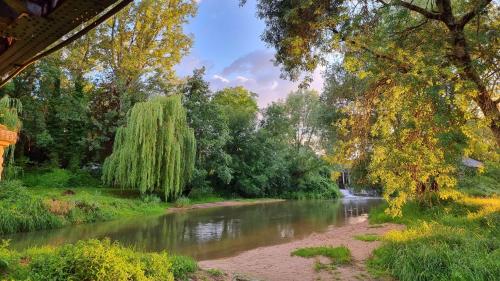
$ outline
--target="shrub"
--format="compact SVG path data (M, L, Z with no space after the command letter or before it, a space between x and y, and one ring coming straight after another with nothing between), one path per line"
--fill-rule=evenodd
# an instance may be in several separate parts
M170 258L172 265L172 271L174 276L176 280L186 280L189 276L192 273L196 272L198 268L197 262L193 259L191 257L181 256L177 256L175 255Z
M101 183L99 179L91 175L88 171L84 170L70 171L65 169L55 168L48 169L43 169L26 172L22 180L26 186L30 187L51 188L64 188L87 187L100 187Z
M183 197L179 197L174 203L174 206L178 208L182 208L187 207L191 205L191 202L189 198L182 196Z
M146 194L148 195L144 195L141 197L143 202L146 203L154 203L156 204L161 203L161 198L156 195L152 194Z
M102 185L100 180L98 176L90 175L92 174L88 171L84 170L78 170L74 172L72 172L70 177L67 181L66 186L71 188L78 187L99 187Z
M28 251L31 261L28 266L28 274L27 279L35 281L40 280L116 280L149 280L154 281L174 280L171 270L171 263L166 253L154 253L148 254L138 253L107 240L102 241L96 240L90 240L86 241L80 241L73 245L67 245L54 249L41 248Z

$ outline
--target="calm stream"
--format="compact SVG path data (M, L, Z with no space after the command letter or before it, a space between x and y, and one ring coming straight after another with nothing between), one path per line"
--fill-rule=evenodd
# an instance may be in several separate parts
M365 214L373 207L381 203L379 199L347 199L335 201L290 201L242 206L224 207L192 210L152 217L107 222L68 227L60 229L27 233L19 233L2 237L0 239L10 239L12 248L21 249L37 245L57 245L74 242L81 239L109 237L126 245L132 245L141 250L150 251L159 251L166 250L173 253L192 256L199 260L204 260L231 256L243 251L263 246L272 245L302 238L314 232L326 231L329 227L333 227L350 223L366 218Z

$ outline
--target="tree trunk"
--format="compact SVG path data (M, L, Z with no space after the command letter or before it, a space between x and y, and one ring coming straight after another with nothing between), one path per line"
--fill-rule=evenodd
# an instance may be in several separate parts
M489 91L477 72L472 65L472 60L469 53L468 47L463 30L464 29L456 25L448 26L451 32L452 37L453 57L453 61L457 67L461 68L463 78L472 82L477 86L478 94L474 99L484 115L490 122L489 126L495 137L498 146L500 147L500 112L498 106L499 101L494 101L491 92Z

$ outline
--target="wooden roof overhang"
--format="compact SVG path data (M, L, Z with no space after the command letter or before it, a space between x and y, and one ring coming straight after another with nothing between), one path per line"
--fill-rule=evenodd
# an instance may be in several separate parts
M127 5L133 0L0 0L0 87L31 63L42 57L67 45L80 37ZM60 39L84 23L93 20L93 21L82 29L61 41Z

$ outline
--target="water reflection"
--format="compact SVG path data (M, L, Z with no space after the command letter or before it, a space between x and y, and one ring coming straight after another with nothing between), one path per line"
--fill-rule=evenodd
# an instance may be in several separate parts
M81 239L109 237L126 245L132 245L140 250L149 251L159 251L166 250L179 254L190 255L200 260L230 256L240 252L258 247L280 243L304 237L314 232L326 231L329 226L350 223L351 219L367 213L371 207L378 205L381 201L373 199L360 199L356 200L330 201L292 201L244 206L237 206L207 209L200 209L154 217L117 221L70 227L54 230L18 234L2 237L12 239L11 244L13 248L21 249L37 245L57 245L74 242Z

